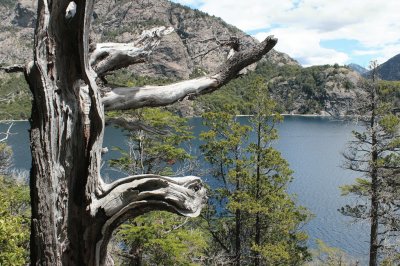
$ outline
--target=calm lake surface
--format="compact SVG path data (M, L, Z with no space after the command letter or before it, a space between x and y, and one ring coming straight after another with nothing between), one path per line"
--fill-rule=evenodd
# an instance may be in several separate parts
M290 192L296 194L297 203L306 207L316 216L305 227L310 237L310 246L315 248L315 239L321 239L329 245L340 248L352 256L358 258L364 262L367 257L368 249L368 224L353 223L351 219L340 214L337 209L349 202L353 199L340 196L339 186L352 183L357 174L340 168L342 161L341 152L345 150L346 144L352 138L351 131L356 128L356 124L330 119L331 118L287 116L282 124L278 126L280 138L275 145L287 160L294 171L294 179L290 186ZM14 153L14 168L24 171L29 171L31 163L28 132L29 122L15 122L12 130L14 134L9 136L8 144L12 146ZM104 145L110 150L103 159L118 158L119 153L110 149L116 146L127 149L126 136L119 128L107 127L104 141ZM193 127L194 134L198 135L204 128L201 123L201 118L191 118L190 123ZM109 168L106 163L103 169L103 176L116 178L124 175ZM194 139L191 144L194 153L199 156L201 161L201 155L198 149L199 141ZM204 180L212 184L216 181L211 177L205 177ZM6 131L7 125L0 123L0 132ZM246 123L248 118L240 117L241 122Z

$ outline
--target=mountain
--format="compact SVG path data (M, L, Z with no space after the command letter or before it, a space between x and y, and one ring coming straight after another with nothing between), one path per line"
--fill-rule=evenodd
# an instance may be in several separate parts
M212 72L225 59L229 51L228 47L222 47L218 44L232 37L241 38L243 47L254 44L257 40L231 25L218 18L197 10L193 10L187 7L164 0L145 1L141 0L100 0L96 2L93 19L91 38L93 42L127 42L132 41L134 37L140 34L143 30L159 26L172 26L176 31L165 37L150 57L150 62L132 67L132 72L153 76L161 75L170 78L186 78L198 72ZM2 22L0 26L0 64L7 65L25 62L32 59L33 30L36 22L35 15L36 9L34 0L3 0L0 4L0 18ZM264 60L280 64L299 64L287 55L273 50Z
M369 71L365 68L357 64L351 63L348 65L347 66L347 67L355 71L361 75L362 75L368 72Z
M100 0L96 2L93 18L91 37L92 42L129 42L144 30L158 26L172 26L176 31L163 38L160 44L150 56L149 62L132 66L126 71L117 71L115 75L108 77L110 81L117 80L119 84L131 84L138 75L150 77L151 82L158 78L172 80L185 79L214 71L227 56L229 48L219 45L233 36L240 38L244 47L254 44L257 40L231 25L218 18L190 8L164 0L145 1L141 0ZM282 105L282 112L297 114L311 113L320 114L344 114L355 98L353 90L359 78L358 74L350 69L328 66L304 68L288 55L273 50L258 63L258 67L254 66L255 73L264 76L270 87L272 95ZM0 46L0 65L8 65L25 62L32 60L33 32L36 21L35 16L36 9L34 0L2 0L0 4ZM26 118L29 114L29 92L22 76L0 74L0 99L7 98L7 101L2 101L2 110L0 118ZM206 104L213 101L206 97L196 101L195 103L184 100L175 107L184 115L199 115L204 109L214 108ZM220 92L224 94L220 102L233 97L240 97L247 92L237 91L237 96L229 96L229 86ZM218 99L214 92L211 98ZM25 103L23 108L19 107L21 102ZM220 103L215 102L215 107Z
M250 114L252 106L246 105L246 99L252 99L251 89L246 84L252 84L255 74L264 78L268 87L271 97L275 99L279 107L279 112L289 114L310 114L331 116L341 116L354 114L355 110L355 104L360 91L357 85L361 77L358 73L346 67L325 65L321 66L315 66L304 68L299 66L289 65L278 66L279 65L266 62L262 62L256 67L255 71L239 79L232 81L222 89L213 93L212 95L204 95L199 99L206 110L221 109L224 104L235 103L239 108L241 113L246 114Z
M398 54L379 66L378 72L381 79L389 81L399 81L400 79L400 54Z

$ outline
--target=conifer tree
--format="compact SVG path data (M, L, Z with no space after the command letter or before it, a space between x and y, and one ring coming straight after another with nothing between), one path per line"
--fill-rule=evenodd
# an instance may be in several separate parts
M206 143L202 146L207 160L213 165L224 182L225 187L215 191L220 202L226 203L227 210L217 212L211 223L212 234L227 251L232 253L232 249L226 247L235 246L235 257L236 265L299 265L309 257L305 243L308 236L298 228L308 219L308 214L304 209L297 206L287 191L287 187L292 178L292 172L287 163L273 146L273 142L279 137L275 125L282 119L280 115L275 113L276 103L269 97L267 88L261 78L255 77L247 89L252 90L255 96L251 106L254 115L250 119L250 125L242 125L232 114L231 109L226 113L209 113L203 116L210 131L201 134ZM228 223L230 217L234 217L235 222ZM241 245L233 245L238 239ZM221 220L226 223L221 226ZM231 232L235 232L233 239ZM229 229L223 230L224 226ZM239 224L241 227L233 226ZM240 212L240 216L235 215Z
M219 200L220 207L212 206L215 208L225 207L225 200L239 202L238 194L242 188L242 181L247 173L245 164L247 160L244 146L251 128L238 122L235 115L237 112L233 106L226 106L226 111L218 112L210 112L203 114L204 124L210 129L206 132L202 132L200 136L205 142L201 147L206 160L211 163L214 167L213 175L223 181L223 186L215 190L215 198ZM215 216L208 219L214 240L220 243L226 253L230 254L236 266L241 264L242 250L242 219L243 221L241 209L232 206L223 210L219 213L215 213ZM224 219L231 216L235 217L232 219ZM229 228L227 231L221 228Z
M344 167L353 171L360 173L361 177L357 178L354 184L343 186L342 191L344 195L352 195L358 197L361 201L344 206L339 211L343 214L359 220L370 221L370 235L369 266L377 266L380 258L386 253L399 253L398 239L400 226L400 199L398 195L400 188L400 118L393 112L393 106L386 100L397 93L379 85L377 76L378 68L377 62L372 62L371 79L363 82L360 86L365 94L359 98L362 104L358 120L362 122L363 130L353 132L354 140L349 143L349 147L344 154L345 162Z
M261 265L261 262L268 265L293 265L300 264L308 255L305 243L307 235L298 229L307 219L308 215L305 209L297 206L291 197L287 192L287 188L292 179L293 171L289 168L289 164L273 146L274 142L279 138L276 126L284 118L276 112L277 106L275 101L271 99L262 79L258 77L253 80L251 87L254 91L255 99L252 104L253 115L250 120L255 135L256 141L250 143L247 150L250 155L250 173L244 181L245 188L239 197L243 199L240 205L242 210L248 213L248 226L253 229L253 239L251 248L254 254L254 265Z
M170 213L159 211L153 211L138 217L122 225L117 232L114 248L114 254L126 261L132 266L149 265L199 265L194 262L201 257L208 245L207 234L202 231L198 225L199 220L186 218ZM111 165L129 174L148 174L173 175L177 168L177 164L183 164L187 160L191 160L191 155L181 146L193 137L187 124L187 120L162 109L151 109L147 108L133 112L131 119L142 124L147 128L129 131L129 152L116 147L123 155L119 158L111 161Z
M29 247L29 231L30 223L29 219L30 215L29 210L29 190L27 186L13 179L9 174L9 168L12 162L12 148L5 143L6 138L3 138L0 142L0 265L22 265L28 263Z

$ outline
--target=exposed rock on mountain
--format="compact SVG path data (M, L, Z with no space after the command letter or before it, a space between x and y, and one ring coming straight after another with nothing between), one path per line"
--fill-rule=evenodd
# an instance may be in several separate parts
M247 104L248 100L254 97L250 84L254 83L254 79L256 75L264 79L269 89L271 96L278 102L279 112L290 114L307 114L341 116L355 114L356 109L357 95L360 95L360 90L357 85L361 78L359 74L345 67L333 66L328 65L303 68L299 66L288 65L280 66L273 64L264 62L259 64L254 72L230 83L225 88L210 95L204 95L199 99L205 110L217 110L222 108L224 104L235 104L243 114L251 114L253 107Z
M140 75L160 75L172 78L184 78L204 72L212 72L226 58L230 48L225 45L233 36L240 39L243 48L258 41L233 26L226 23L220 19L197 10L193 10L187 7L164 0L149 1L145 0L100 0L96 2L92 35L92 42L129 42L144 30L158 26L172 26L176 31L165 37L157 49L149 58L150 62L133 67L134 72ZM3 22L0 27L0 44L2 48L0 52L0 64L7 65L26 62L32 58L33 28L35 24L35 16L36 8L32 0L18 0L16 3L10 0L6 0L5 4L0 4L1 18ZM279 64L297 64L297 62L285 54L274 51L265 60Z
M285 77L281 76L277 76L268 82L273 97L285 107L284 112L292 114L312 114L341 116L354 114L354 103L358 91L356 86L361 77L359 74L346 68L340 67L336 68L328 66L322 67L312 67L307 69L303 69L295 75L288 73Z
M133 66L130 70L136 75L155 77L166 77L170 79L184 79L212 72L226 59L230 48L227 44L235 38L241 39L240 45L242 49L258 41L248 35L218 18L196 10L164 0L119 0L100 0L96 3L91 39L93 43L102 42L129 42L144 30L159 26L171 26L176 30L163 38L159 46L149 57L149 62ZM264 76L268 82L273 96L283 107L282 112L299 114L307 113L326 114L331 113L337 115L347 114L355 95L353 90L359 78L358 74L348 69L325 66L321 67L303 68L296 61L285 54L273 50L259 63L260 67L256 72ZM0 64L7 65L26 62L32 59L33 34L36 8L32 0L4 0L0 5L0 18L3 22L0 26ZM185 101L180 103L178 108L183 115L192 115L199 114L204 108L201 103L194 105ZM262 67L269 64L270 68Z
M24 63L33 57L33 34L35 22L35 15L36 9L35 2L30 0L21 0L17 1L9 0L5 0L0 2L0 48L1 46L0 55L0 65L10 65L18 63Z

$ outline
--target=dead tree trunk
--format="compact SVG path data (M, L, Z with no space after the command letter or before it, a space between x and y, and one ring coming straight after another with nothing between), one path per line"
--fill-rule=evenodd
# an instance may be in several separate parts
M76 14L73 9L73 3L65 0L38 0L38 18L35 34L34 61L26 66L25 75L33 95L33 102L30 134L31 138L32 164L30 184L32 208L31 265L104 265L113 263L107 257L107 245L113 230L126 220L152 210L166 210L188 216L198 216L205 199L205 191L200 178L191 176L179 178L164 177L155 175L144 175L127 177L110 184L104 184L100 176L101 154L104 130L104 109L124 109L167 105L188 96L210 92L220 87L236 76L241 69L257 61L276 44L276 39L270 38L249 50L238 53L227 61L214 75L167 86L120 89L99 89L96 80L108 71L126 66L130 64L143 62L143 55L149 53L163 34L167 34L171 30L159 29L146 33L139 38L140 42L129 44L138 48L133 50L126 47L130 45L112 44L98 45L90 56L88 40L91 17L95 0L76 0Z

